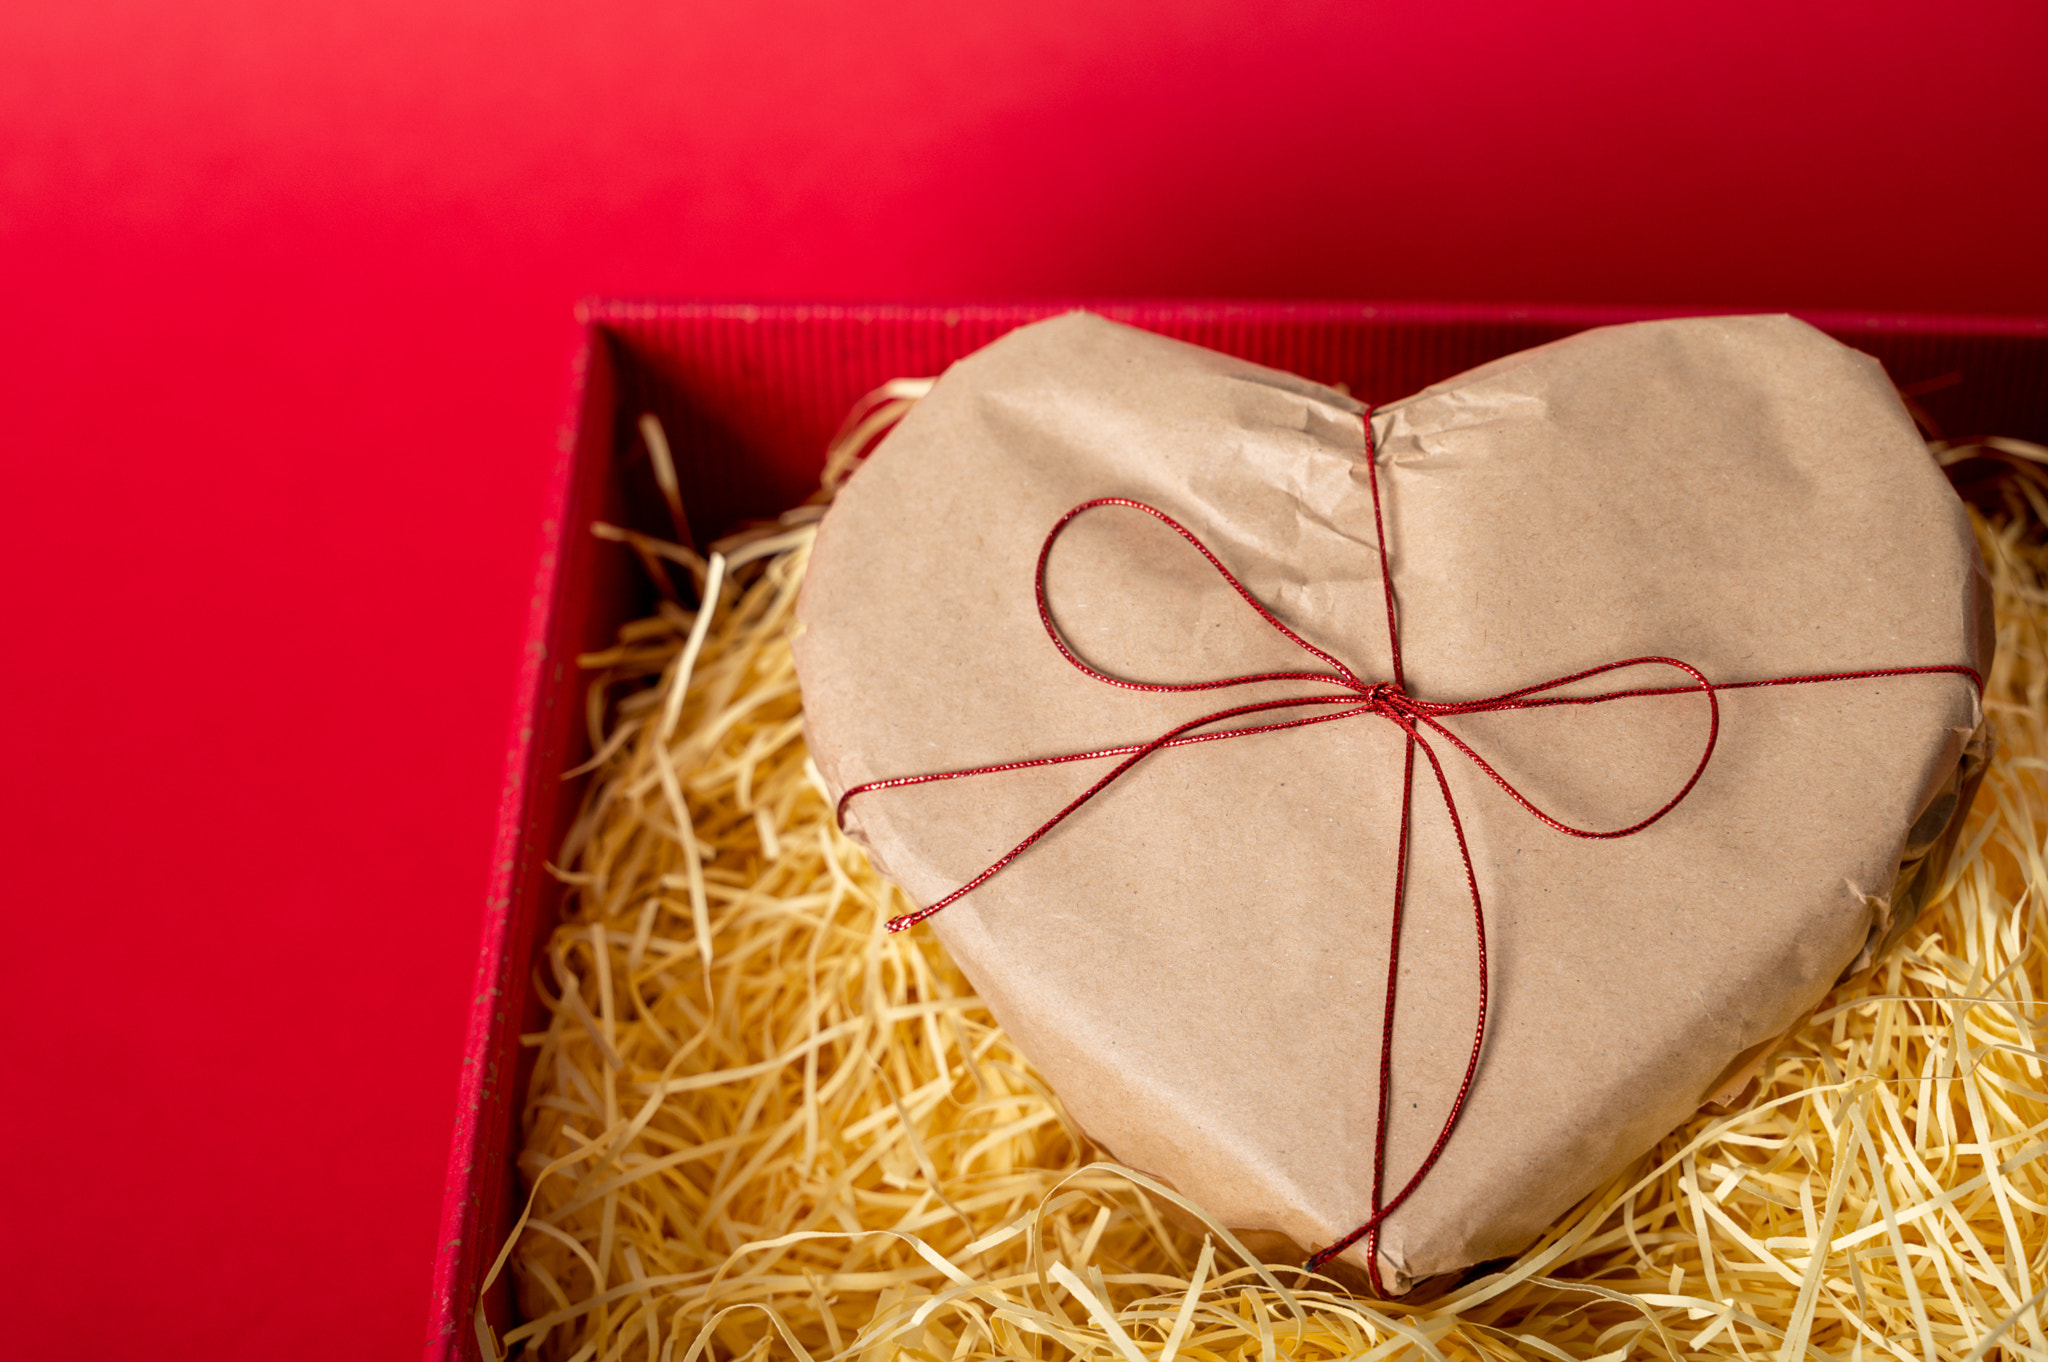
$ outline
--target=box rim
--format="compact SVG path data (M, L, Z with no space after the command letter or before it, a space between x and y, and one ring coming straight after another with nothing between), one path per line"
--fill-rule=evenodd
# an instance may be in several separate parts
M991 320L1034 318L1074 309L1162 318L1194 316L1298 321L1374 319L1395 322L1524 322L1593 326L1697 316L1792 315L1823 330L2028 337L2048 336L2048 315L1924 312L1904 310L1660 304L1594 304L1156 297L1092 297L1051 295L1041 298L994 301L931 302L791 301L757 302L711 299L646 300L596 295L577 304L576 318L589 324L659 320L711 319L746 322L772 321Z
M543 482L542 511L524 633L513 688L513 700L473 985L458 1076L457 1098L432 1271L427 1359L448 1358L462 1323L454 1294L460 1269L462 1240L473 1218L468 1196L474 1176L489 1047L507 949L511 901L523 831L523 813L545 674L548 638L556 609L563 545L574 474L577 440L595 346L601 343L598 325L586 320L572 362L566 413L559 424L554 455Z

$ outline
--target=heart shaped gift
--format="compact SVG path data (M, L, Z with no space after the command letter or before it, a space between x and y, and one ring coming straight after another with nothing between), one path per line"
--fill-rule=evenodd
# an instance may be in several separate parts
M1386 1294L1519 1248L1713 1095L1894 927L1894 880L1949 818L1992 638L1969 522L1875 362L1786 317L1691 319L1601 329L1502 360L1375 411L1314 383L1080 313L1017 330L950 369L847 484L820 527L801 602L797 653L811 753L851 833L933 918L945 945L1091 1138L1272 1248L1337 1250Z

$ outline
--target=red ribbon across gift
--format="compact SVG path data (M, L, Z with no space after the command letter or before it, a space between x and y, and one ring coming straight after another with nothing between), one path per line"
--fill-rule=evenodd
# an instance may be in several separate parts
M1296 682L1332 688L1328 691L1229 706L1183 723L1142 743L861 783L843 793L836 811L840 822L854 797L884 790L1084 761L1122 758L1117 765L971 880L924 908L889 921L889 931L902 931L934 915L989 881L1075 812L1145 759L1164 750L1372 715L1394 723L1406 737L1380 1060L1370 1218L1308 1259L1304 1268L1313 1272L1363 1238L1374 1292L1387 1295L1378 1271L1378 1233L1383 1222L1411 1196L1441 1156L1466 1104L1484 1046L1489 1002L1485 915L1469 848L1444 768L1425 731L1449 743L1535 818L1562 834L1589 839L1617 839L1637 834L1662 820L1691 793L1712 757L1721 730L1717 691L1934 674L1963 675L1982 693L1984 680L1973 668L1954 665L1918 666L1779 677L1732 683L1714 683L1692 665L1672 657L1646 656L1611 662L1485 698L1460 701L1428 701L1407 693L1370 419L1365 413L1363 456L1373 500L1393 678L1367 683L1337 658L1304 640L1250 593L1196 535L1163 511L1137 500L1107 496L1075 505L1050 529L1038 557L1034 579L1038 611L1047 635L1065 660L1096 681L1125 690L1158 693L1203 692L1271 682ZM1149 515L1178 532L1265 623L1328 669L1264 672L1189 683L1143 683L1108 675L1083 661L1066 642L1052 616L1046 588L1046 565L1059 536L1080 516L1103 507L1122 507ZM1431 767L1457 841L1471 901L1478 960L1475 1035L1459 1088L1435 1142L1415 1172L1393 1197L1384 1196L1392 1043L1417 749ZM1588 705L1698 691L1708 703L1709 723L1701 757L1682 787L1654 813L1625 827L1604 831L1572 827L1543 811L1440 721L1444 718L1488 712ZM1689 678L1685 683L1574 696L1552 694L1565 686L1615 671L1649 665L1674 669ZM1209 727L1258 714L1325 706L1329 712L1222 728Z

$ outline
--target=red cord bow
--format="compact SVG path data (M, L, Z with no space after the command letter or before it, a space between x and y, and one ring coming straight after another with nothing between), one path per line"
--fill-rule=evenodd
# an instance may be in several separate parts
M1373 499L1393 680L1368 684L1335 657L1304 640L1254 597L1194 534L1159 508L1119 496L1093 499L1068 510L1047 534L1036 563L1035 587L1038 610L1047 635L1067 662L1099 682L1126 690L1157 693L1201 692L1271 682L1298 682L1335 688L1331 693L1293 696L1235 705L1189 720L1144 743L861 783L844 792L835 811L842 827L847 806L856 796L887 789L1120 756L1118 764L973 879L919 911L889 920L889 931L902 931L936 914L981 886L1145 758L1166 749L1296 728L1372 714L1396 724L1406 738L1381 1048L1370 1216L1366 1222L1313 1255L1304 1266L1312 1272L1365 1237L1368 1270L1375 1293L1386 1295L1378 1270L1379 1227L1418 1187L1447 1146L1471 1089L1484 1045L1489 997L1485 917L1469 847L1443 766L1423 729L1446 740L1535 818L1561 833L1588 839L1614 839L1635 835L1660 821L1691 793L1714 753L1721 725L1717 691L1908 675L1953 674L1969 678L1981 695L1983 680L1974 669L1958 666L1925 666L1783 677L1736 683L1713 683L1694 666L1670 657L1647 656L1612 662L1483 699L1447 702L1418 699L1406 691L1369 414L1365 416L1364 460ZM1110 505L1140 511L1167 525L1196 550L1264 622L1329 670L1272 671L1191 683L1142 683L1111 676L1089 665L1071 649L1051 616L1045 575L1052 548L1067 527L1085 512ZM1477 1010L1473 1043L1456 1096L1436 1140L1416 1171L1392 1199L1383 1199L1393 1030L1417 748L1429 763L1455 835L1471 900L1478 957ZM1539 808L1439 720L1445 717L1511 710L1586 705L1695 691L1709 702L1709 726L1701 757L1682 787L1651 815L1610 832L1571 827ZM1557 696L1549 692L1606 673L1644 665L1671 667L1691 679L1684 684L1626 689L1586 696ZM1273 711L1328 706L1327 713L1206 731L1210 725Z

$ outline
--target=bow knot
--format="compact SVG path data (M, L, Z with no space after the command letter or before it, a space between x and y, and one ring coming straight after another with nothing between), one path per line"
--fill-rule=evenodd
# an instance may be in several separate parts
M1363 691L1363 698L1366 706L1371 712L1399 723L1404 722L1402 717L1407 711L1407 706L1413 703L1403 688L1395 682L1380 682L1371 685Z

